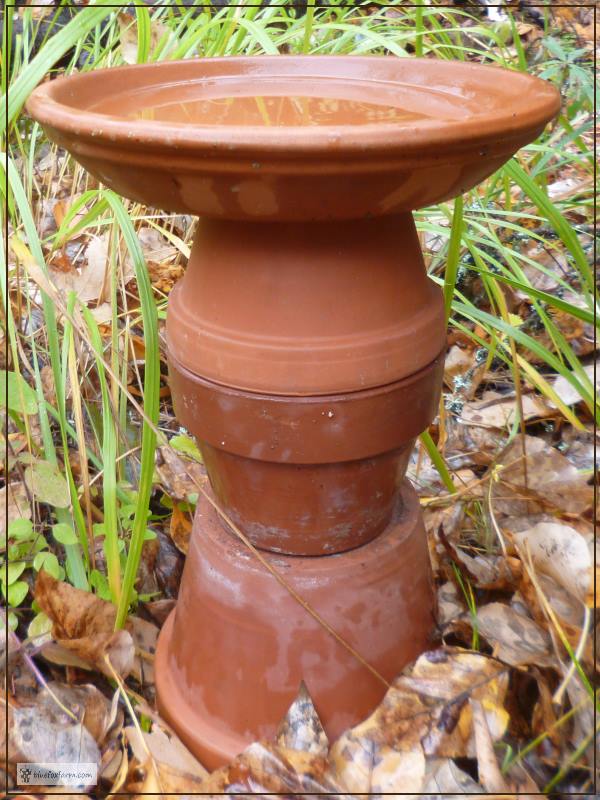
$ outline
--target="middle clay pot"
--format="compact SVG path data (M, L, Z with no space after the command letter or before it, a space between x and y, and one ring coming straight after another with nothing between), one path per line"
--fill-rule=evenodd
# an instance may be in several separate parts
M214 493L223 509L257 547L290 555L324 555L352 549L373 540L388 525L414 440L435 415L441 388L445 326L441 293L426 274L411 213L373 219L314 223L308 228L296 223L248 223L202 220L184 278L171 294L167 324L170 378L176 417L197 437Z
M321 555L346 551L374 539L388 525L415 438L434 418L439 398L444 359L441 355L424 369L409 377L385 387L340 395L308 397L276 397L239 391L204 381L170 358L170 381L177 418L197 437L213 490L221 507L257 547L277 552L298 555Z

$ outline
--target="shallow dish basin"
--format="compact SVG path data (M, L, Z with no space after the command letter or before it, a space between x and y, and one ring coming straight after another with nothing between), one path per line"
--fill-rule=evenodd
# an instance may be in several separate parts
M475 186L539 133L560 108L559 93L546 82L522 73L461 62L391 57L267 56L163 62L88 72L45 83L33 92L26 106L33 117L41 122L50 138L73 153L77 160L101 181L126 197L167 210L231 219L272 220L345 219L402 212L446 200Z

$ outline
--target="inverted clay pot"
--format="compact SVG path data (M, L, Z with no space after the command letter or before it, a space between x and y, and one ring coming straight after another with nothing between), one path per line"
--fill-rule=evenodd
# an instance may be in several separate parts
M304 679L330 740L368 715L385 694L386 687L322 626L275 580L237 538L223 526L209 503L200 499L177 606L161 632L155 670L159 710L209 769L228 761L258 737L272 737ZM395 516L386 530L369 544L341 554L318 558L264 554L268 561L350 646L355 647L388 682L395 678L399 663L407 663L425 649L434 618L427 547L416 494L407 482L403 483Z
M411 213L347 221L321 221L310 224L237 222L203 219L199 225L185 275L170 295L166 337L170 355L188 370L211 381L251 392L305 396L343 393L384 386L414 374L432 362L445 346L445 318L441 290L427 276Z
M130 198L165 209L201 216L185 277L172 293L166 325L171 388L177 417L197 436L218 504L292 587L388 681L428 644L433 600L425 538L414 492L402 481L413 440L433 418L440 393L445 336L442 297L426 273L410 211L460 195L496 170L523 145L533 140L559 109L559 95L551 85L522 73L465 63L390 57L278 56L165 62L84 73L37 87L27 106L49 135L103 183ZM256 737L271 735L304 679L331 738L366 715L382 696L385 687L301 606L224 525L201 497L176 611L162 631L157 652L156 683L161 711L192 750L211 768L228 760Z

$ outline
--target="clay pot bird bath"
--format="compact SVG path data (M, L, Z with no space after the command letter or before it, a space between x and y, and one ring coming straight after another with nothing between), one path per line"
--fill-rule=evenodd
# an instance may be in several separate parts
M83 73L45 83L32 93L27 107L49 135L100 181L126 197L165 210L201 217L185 275L169 299L166 342L175 415L197 437L217 504L293 590L351 647L344 647L274 577L201 496L177 606L161 633L156 663L158 702L165 717L208 768L224 763L258 737L270 737L304 680L331 739L367 715L383 696L386 684L428 645L433 626L433 598L426 541L416 495L404 476L413 442L434 418L439 400L445 344L445 313L439 288L427 277L411 211L461 195L495 171L521 147L536 138L559 109L559 95L549 84L525 74L467 63L390 57L276 56L166 62Z

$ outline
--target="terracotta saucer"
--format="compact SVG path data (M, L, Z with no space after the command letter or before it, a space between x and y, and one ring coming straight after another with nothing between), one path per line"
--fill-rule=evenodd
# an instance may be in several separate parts
M533 140L559 109L560 95L550 84L520 72L455 61L388 57L328 56L251 56L164 62L93 71L49 81L38 87L28 99L27 110L42 124L50 138L68 149L93 175L120 194L163 209L231 219L293 220L338 219L401 212L436 203L462 193L493 172L523 145Z

